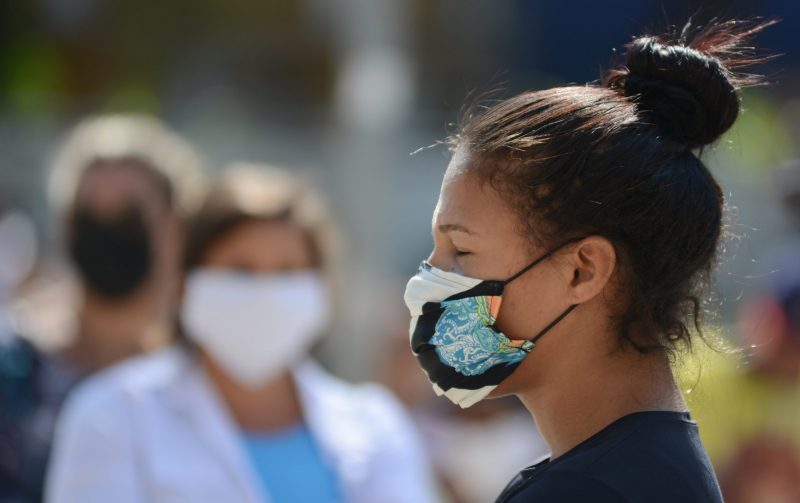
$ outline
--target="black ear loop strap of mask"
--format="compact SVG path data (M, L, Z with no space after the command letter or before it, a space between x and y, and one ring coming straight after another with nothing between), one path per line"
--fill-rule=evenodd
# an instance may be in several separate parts
M525 341L521 347L524 351L529 352L534 348L538 340L554 327L578 306L578 304L574 304L569 307L560 315L552 322L542 330L534 337Z
M525 340L520 349L529 353L535 346L537 341L554 327L576 308L579 304L574 304L569 307L553 321L532 338ZM521 276L565 246L581 240L585 237L577 237L568 240L535 260L530 264L504 282L506 285Z
M510 283L524 274L543 261L551 256L556 252L566 246L581 240L586 237L576 237L565 241L561 244L538 258L518 272L503 282L504 286Z

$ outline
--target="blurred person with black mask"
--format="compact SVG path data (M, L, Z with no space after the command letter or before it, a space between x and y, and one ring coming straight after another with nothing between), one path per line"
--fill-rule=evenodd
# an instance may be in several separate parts
M20 411L0 424L4 450L0 452L0 501L39 501L55 423L64 397L75 384L87 376L137 353L160 347L171 338L170 312L175 296L182 221L198 199L203 184L199 158L185 141L154 118L118 115L92 118L78 124L56 154L49 179L48 194L53 212L52 217L67 267L55 266L60 271L52 278L48 267L43 267L33 288L23 296L18 324L29 328L0 349L4 372L0 376L2 406L14 406Z
M58 154L50 179L49 192L51 202L62 225L61 239L79 282L81 293L73 336L61 354L82 374L98 370L142 351L160 346L169 339L169 311L175 296L176 276L180 250L181 220L198 200L202 180L198 157L187 143L154 119L134 116L107 116L88 120L77 127Z

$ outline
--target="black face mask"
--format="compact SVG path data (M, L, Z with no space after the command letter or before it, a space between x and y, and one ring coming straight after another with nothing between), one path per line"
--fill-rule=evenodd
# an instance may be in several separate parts
M90 211L83 209L77 210L72 218L69 246L70 255L81 275L89 288L104 296L115 299L120 299L130 294L145 282L152 266L153 258L150 235L140 210L135 207L131 207L112 219L100 219Z

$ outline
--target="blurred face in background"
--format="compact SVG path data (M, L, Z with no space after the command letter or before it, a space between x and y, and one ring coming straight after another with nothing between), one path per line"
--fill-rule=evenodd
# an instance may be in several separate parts
M800 378L800 326L797 321L800 310L800 288L796 286L793 295L780 299L768 294L748 300L740 310L738 330L740 339L747 351L752 369L756 372L788 385L795 385Z
M188 337L199 345L204 361L214 373L222 373L243 387L257 389L269 384L306 355L310 347L327 323L329 315L328 289L319 269L317 257L307 232L289 221L278 219L247 219L235 225L211 243L201 256L199 266L188 273L182 312L182 321Z
M218 382L252 390L265 389L305 358L313 344L328 326L331 317L330 258L327 234L332 229L322 199L290 173L261 166L240 164L227 169L210 190L200 210L190 221L184 252L185 275L180 317L183 334L199 348L204 362Z
M169 181L145 164L132 160L99 161L89 167L79 181L72 210L67 219L67 234L69 253L90 295L110 300L123 300L144 292L151 295L157 292L165 292L174 281L177 265L177 250L178 222L172 207Z

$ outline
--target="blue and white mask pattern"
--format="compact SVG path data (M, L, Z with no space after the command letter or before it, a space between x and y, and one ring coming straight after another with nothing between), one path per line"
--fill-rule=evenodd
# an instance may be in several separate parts
M492 300L501 298L481 296L441 302L444 311L436 325L436 330L429 342L436 346L436 352L440 360L465 376L474 376L481 375L494 365L519 363L534 345L528 341L517 345L504 335L493 328L496 317L491 311Z

